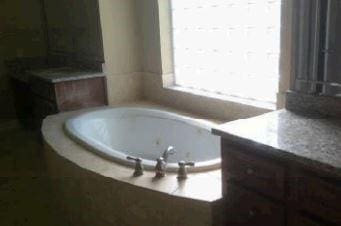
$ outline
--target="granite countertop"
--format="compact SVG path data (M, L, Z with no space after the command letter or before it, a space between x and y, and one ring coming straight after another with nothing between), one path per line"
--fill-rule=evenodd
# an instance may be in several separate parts
M33 76L43 80L51 83L55 83L69 81L84 79L99 77L101 77L105 76L103 72L93 71L86 69L80 69L68 67L61 67L57 68L53 68L34 70L28 71L27 74L32 77Z
M213 129L214 134L219 135L235 142L253 147L258 150L266 152L275 156L281 157L287 160L296 162L306 167L341 177L341 119L337 119L325 118L326 119L311 118L299 115L287 110L281 110L248 119L237 120L223 124Z

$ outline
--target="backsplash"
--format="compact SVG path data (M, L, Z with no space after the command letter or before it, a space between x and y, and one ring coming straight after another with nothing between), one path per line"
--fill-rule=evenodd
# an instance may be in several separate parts
M296 91L288 91L286 98L286 109L299 113L311 116L320 117L324 116L337 117L341 117L341 98L337 97L317 95L308 94L295 92Z

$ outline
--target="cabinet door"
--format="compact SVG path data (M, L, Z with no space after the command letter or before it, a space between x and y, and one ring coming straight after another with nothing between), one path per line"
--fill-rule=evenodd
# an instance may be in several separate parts
M337 225L341 225L341 186L337 183L332 183L329 181L318 177L314 175L303 171L297 170L292 170L289 172L288 183L288 199L295 207L305 211L326 221L336 223Z
M238 182L244 186L252 189L267 196L280 200L282 200L284 196L284 168L278 162L259 157L250 151L251 152L245 152L241 150L242 148L237 147L223 140L222 143L222 163L223 177L226 182L231 181L229 180Z
M11 79L12 86L13 90L14 102L16 112L18 120L22 123L24 127L30 128L34 128L34 124L33 103L33 98L32 93L31 93L29 84L18 80L16 79Z
M101 34L100 19L98 1L94 0L74 0L72 5L73 9L72 21L74 33L74 46L77 57L81 59L88 60L97 60L102 61L103 59L102 32Z
M36 95L34 97L34 114L35 128L36 128L40 129L42 124L42 120L47 116L52 114L56 114L58 112L55 103L49 101Z
M102 36L99 11L98 0L44 0L49 34L49 43L50 51L55 54L71 55L81 60L98 61L103 62L104 58L103 53Z
M73 34L74 30L72 26L73 21L72 20L72 16L74 12L72 12L72 6L74 1L64 0L44 0L45 10L47 20L48 34L49 32L48 38L49 38L48 42L49 46L51 52L56 54L72 54L74 51L74 47Z
M293 212L289 212L288 217L288 226L327 226L323 224L312 219L307 216L305 216L297 212L291 211Z
M247 190L239 186L229 183L227 188L227 192L225 197L226 207L226 226L254 226L258 225L265 226L280 226L284 225L284 212L282 207L265 198Z

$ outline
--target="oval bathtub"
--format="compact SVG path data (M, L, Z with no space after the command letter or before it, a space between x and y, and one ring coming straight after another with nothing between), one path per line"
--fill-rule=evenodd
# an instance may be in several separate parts
M65 130L74 140L83 145L88 149L98 154L121 164L134 167L134 163L126 160L127 155L141 158L144 168L148 170L153 170L156 164L156 159L161 156L164 150L169 146L173 146L176 150L176 154L170 156L168 160L167 171L176 171L178 168L178 162L182 160L195 162L195 166L188 169L192 172L197 171L211 170L220 168L220 140L218 136L211 134L211 129L215 124L206 120L196 119L178 114L148 108L126 107L97 110L69 119L65 123Z

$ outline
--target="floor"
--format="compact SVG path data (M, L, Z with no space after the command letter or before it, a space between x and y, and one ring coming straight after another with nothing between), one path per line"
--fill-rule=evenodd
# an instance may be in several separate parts
M19 128L9 128L5 129L0 129L0 226L63 226L67 225L63 219L57 213L52 201L53 197L50 191L49 182L46 172L42 150L42 146L39 141L38 137L35 133Z

